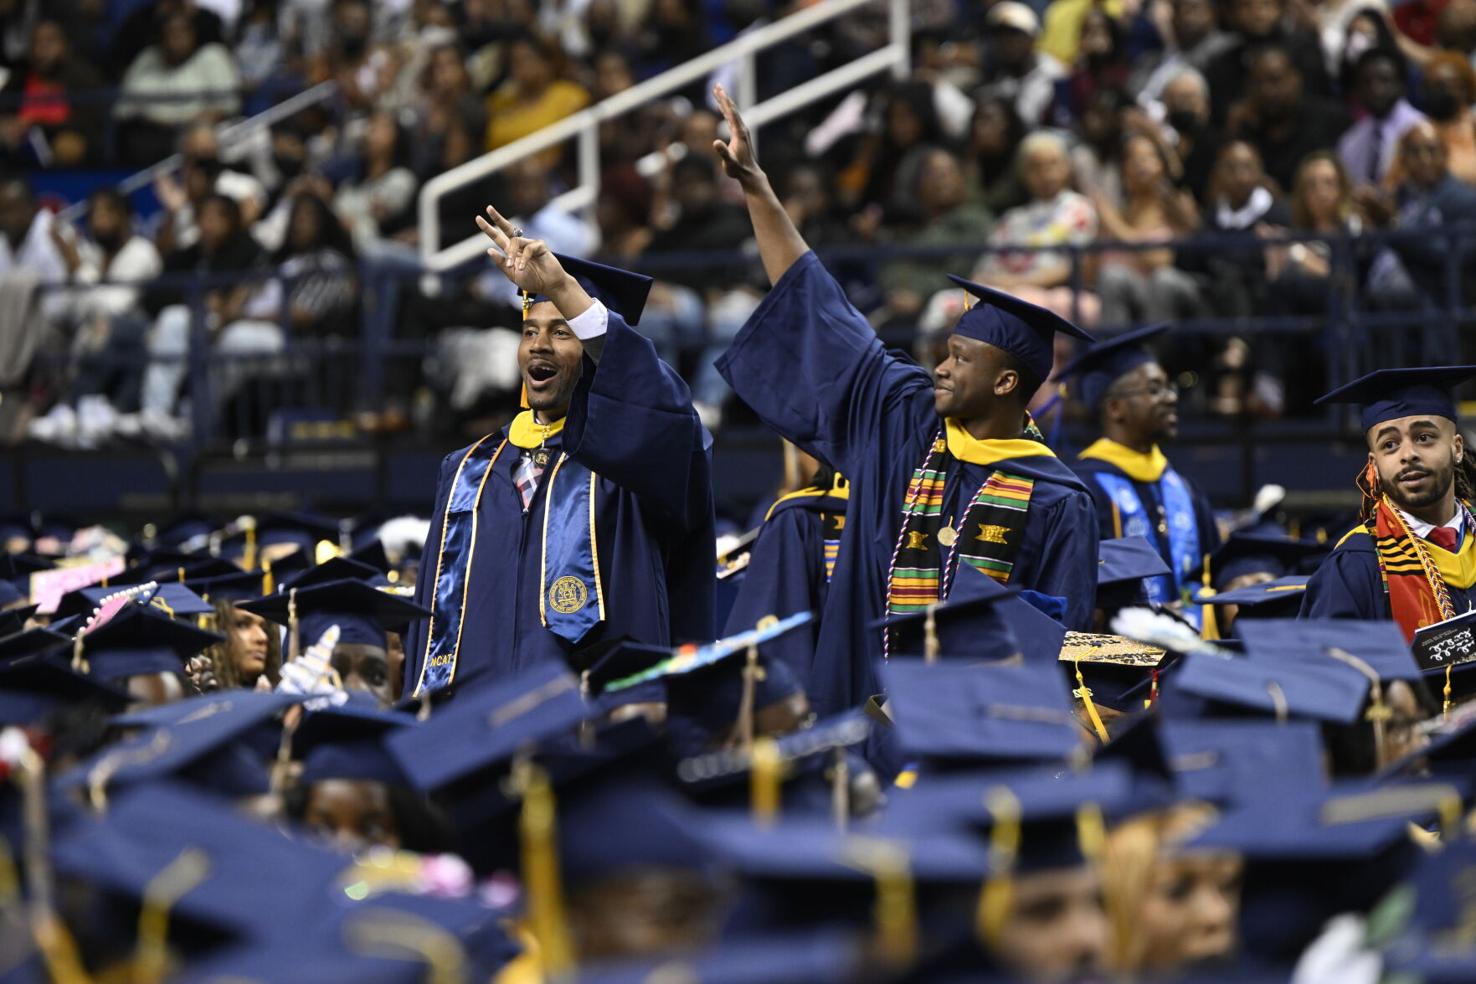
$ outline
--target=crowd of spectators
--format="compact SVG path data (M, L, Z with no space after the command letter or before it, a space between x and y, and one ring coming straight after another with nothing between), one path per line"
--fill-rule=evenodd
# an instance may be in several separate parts
M495 275L457 279L428 294L415 276L417 192L430 177L523 137L803 5L805 0L113 0L0 0L0 325L25 325L0 341L0 387L25 394L30 419L0 421L0 430L87 447L121 435L175 439L189 432L191 339L211 345L210 403L222 410L255 378L290 372L296 341L358 338L372 287L387 275L402 280L390 321L397 344L424 343L427 360L398 359L375 407L348 406L367 427L400 427L432 405L464 418L516 398L506 339L518 311ZM951 323L961 302L942 274L969 274L1105 330L1155 320L1297 318L1315 329L1261 340L1251 331L1180 342L1169 367L1204 370L1190 407L1225 415L1298 413L1317 386L1318 324L1337 305L1411 312L1448 301L1447 274L1476 264L1457 232L1476 217L1476 0L1225 0L915 0L910 78L878 78L760 131L761 150L789 211L814 247L848 249L835 264L853 298L888 341L923 343ZM562 252L600 256L659 276L640 327L687 373L704 416L717 424L728 393L711 364L759 301L765 284L748 248L752 231L711 150L719 121L708 101L709 78L603 125L599 135L601 192L589 212L568 212L555 199L576 182L573 144L553 147L439 200L443 246L472 232L472 218L488 200ZM755 72L761 99L886 42L885 3L763 52ZM37 189L61 170L100 175L81 221L57 221ZM331 79L335 94L243 139L219 127ZM179 153L180 166L131 199L111 191L119 172ZM193 291L179 274L207 275Z

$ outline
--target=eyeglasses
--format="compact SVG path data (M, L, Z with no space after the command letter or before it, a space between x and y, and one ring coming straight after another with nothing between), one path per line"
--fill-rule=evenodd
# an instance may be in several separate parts
M1147 396L1150 400L1157 401L1163 399L1166 395L1177 399L1180 393L1180 387L1176 382L1160 383L1156 382L1145 387L1115 391L1108 394L1108 398L1121 398L1137 396Z

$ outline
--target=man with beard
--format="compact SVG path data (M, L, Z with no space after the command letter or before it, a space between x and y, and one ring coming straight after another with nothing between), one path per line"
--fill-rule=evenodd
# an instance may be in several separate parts
M601 265L558 256L489 207L478 223L496 246L488 251L501 271L523 293L524 319L518 358L528 407L505 428L443 459L416 601L434 615L407 635L405 692L423 695L495 681L539 663L561 659L578 666L589 647L618 638L661 646L712 638L715 542L709 454L711 441L692 407L690 391L677 373L658 359L651 343L628 326L640 318L652 279Z
M1136 536L1148 540L1171 569L1171 574L1146 580L1149 600L1158 604L1183 603L1197 581L1207 556L1217 548L1220 539L1207 498L1191 483L1171 468L1158 443L1178 436L1178 388L1144 343L1168 330L1162 325L1135 330L1086 349L1063 368L1059 377L1075 380L1076 395L1098 415L1103 435L1080 453L1076 469L1092 492L1102 539Z
M774 431L839 470L850 480L845 532L827 598L828 617L821 628L810 681L814 706L823 715L861 704L879 692L875 658L886 654L892 638L872 625L884 616L920 612L944 600L963 601L991 580L1020 588L1022 596L1072 629L1091 625L1096 583L1096 522L1087 488L1048 448L1026 413L1027 404L1051 370L1056 333L1090 341L1090 335L1051 312L1000 291L952 277L973 302L947 336L947 356L932 374L889 353L798 233L757 161L747 129L723 89L715 92L733 136L716 144L726 171L742 188L766 274L774 286L716 366L738 394Z
M1290 49L1283 44L1269 42L1253 49L1244 56L1248 74L1245 98L1230 108L1225 128L1230 138L1247 141L1260 152L1266 173L1283 189L1294 188L1297 167L1309 152L1333 148L1351 120L1341 106L1320 96L1306 86L1304 72L1297 64Z
M1470 610L1476 599L1476 527L1467 504L1473 494L1472 470L1457 423L1457 409L1450 389L1476 374L1476 365L1379 370L1323 395L1317 403L1357 403L1369 451L1367 463L1356 483L1364 496L1363 521L1343 538L1309 581L1301 615L1310 618L1394 619L1411 640L1416 630Z

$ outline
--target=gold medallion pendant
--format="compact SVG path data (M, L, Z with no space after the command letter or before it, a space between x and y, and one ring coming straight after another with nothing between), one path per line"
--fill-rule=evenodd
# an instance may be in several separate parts
M958 534L956 530L950 526L945 526L940 529L937 535L938 542L945 547L952 547L957 540Z

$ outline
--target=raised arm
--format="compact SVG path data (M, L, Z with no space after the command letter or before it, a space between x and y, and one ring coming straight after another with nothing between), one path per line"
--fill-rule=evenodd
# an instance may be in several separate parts
M771 285L776 284L788 269L810 249L790 218L757 161L749 130L722 86L716 85L714 95L729 127L729 141L714 140L714 148L721 159L726 174L738 182L743 191L764 268Z

